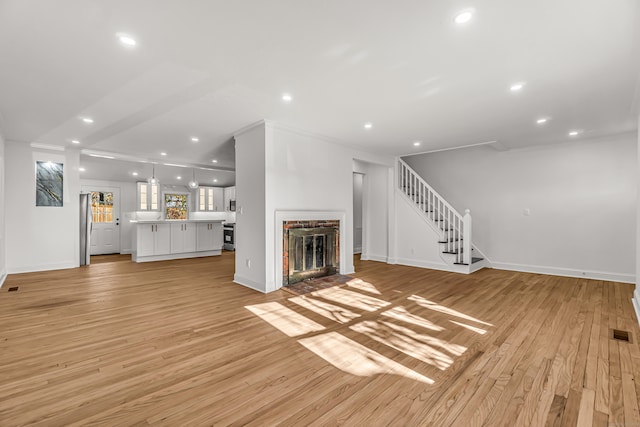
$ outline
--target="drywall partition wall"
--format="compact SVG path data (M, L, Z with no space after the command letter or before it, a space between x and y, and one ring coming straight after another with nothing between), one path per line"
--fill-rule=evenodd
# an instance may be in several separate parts
M5 229L5 151L5 143L1 128L0 131L0 288L5 281L7 272L6 267L6 260Z
M77 267L79 263L79 195L80 191L79 172L79 150L51 151L32 147L25 143L5 142L5 166L7 179L5 183L5 200L11 200L11 208L6 210L6 247L11 249L6 253L7 273L16 273ZM35 167L36 161L49 161L64 163L63 207L35 207Z
M363 237L361 259L387 262L389 258L389 201L392 200L393 188L389 181L393 168L358 160L353 160L353 169L355 173L364 176L362 191L363 226Z
M351 256L353 249L353 230L352 226L353 192L352 181L353 159L361 159L367 162L386 165L388 169L393 166L393 158L364 153L298 130L292 130L271 122L263 121L236 133L236 189L237 193L236 232L236 270L235 281L267 293L276 290L277 283L276 272L282 277L282 253L277 250L276 235L283 225L276 225L276 212L316 212L331 213L345 218L342 224L341 257L341 272L345 274L353 272L353 260Z
M637 146L637 163L639 170L636 176L637 192L636 217L636 275L635 288L633 302L636 314L636 319L640 322L640 130L636 130ZM638 123L640 123L640 115L638 118ZM639 97L638 101L640 101Z
M265 130L264 124L259 124L241 132L235 135L236 157L236 233L235 270L234 281L238 283L266 293L265 266L266 253L265 246Z
M275 123L267 122L266 127L266 228L266 242L267 254L266 265L267 291L275 290L275 274L281 274L281 254L276 254L275 243L276 227L282 227L276 224L275 211L328 211L345 213L344 235L345 254L353 254L353 175L353 158L365 162L385 165L387 170L393 166L393 159L356 150L308 133L290 129ZM347 256L340 270L344 275L354 272L352 256ZM378 190L386 194L391 189L387 186ZM377 232L387 233L385 228ZM237 166L235 171L240 174Z
M636 180L638 167L636 135L627 134L593 140L559 141L556 145L498 152L486 146L407 157L406 162L459 211L470 208L473 220L473 242L488 257L495 268L625 281L635 281Z
M396 192L394 200L396 217L395 226L395 232L396 242L394 254L394 258L390 259L390 263L426 268L450 271L449 267L441 257L441 245L437 242L442 239L420 212L413 202L400 192Z
M353 172L353 213L354 249L353 247L354 254L361 253L363 244L362 237L363 239L363 194L364 174Z
M134 225L130 221L135 219L135 213L137 201L137 184L133 182L110 181L81 179L80 184L82 190L92 187L112 187L120 189L120 210L119 214L120 242L120 253L125 254L133 253L133 237Z

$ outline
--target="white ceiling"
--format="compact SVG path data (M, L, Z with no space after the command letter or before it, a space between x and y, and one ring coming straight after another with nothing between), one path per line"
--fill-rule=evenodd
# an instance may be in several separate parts
M495 141L508 148L564 142L570 130L580 129L579 139L636 130L638 81L640 73L640 9L637 0L544 0L527 2L508 0L443 1L324 0L315 2L296 0L249 1L175 0L0 0L0 123L7 140L69 146L72 139L79 139L81 149L121 155L128 159L234 169L233 132L260 119L268 119L358 146L365 150L396 155ZM113 179L131 180L132 163L82 157L87 177L95 178L97 168ZM472 21L462 26L454 23L456 12L470 8L476 10ZM126 48L115 38L118 32L130 33L139 42L135 48ZM508 87L519 81L527 82L522 91L513 94ZM282 93L290 93L294 99L289 105L281 100ZM78 118L90 115L96 122L87 126ZM536 125L536 118L551 117L545 125ZM363 128L365 121L374 124L368 131Z

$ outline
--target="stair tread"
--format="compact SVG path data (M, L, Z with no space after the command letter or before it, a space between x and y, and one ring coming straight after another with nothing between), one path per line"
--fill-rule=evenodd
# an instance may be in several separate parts
M462 239L454 239L452 238L448 240L441 240L437 242L443 244L449 243L453 243L458 242L464 240Z
M473 257L472 258L472 264L483 260L485 258ZM469 264L456 262L455 261L454 265L467 265Z

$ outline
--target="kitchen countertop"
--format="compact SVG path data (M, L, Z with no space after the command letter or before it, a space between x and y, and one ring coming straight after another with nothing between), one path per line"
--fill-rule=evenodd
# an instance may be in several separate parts
M161 220L130 220L131 223L145 224L158 223L214 223L212 222L223 223L225 220L215 219L198 219L176 220L165 220L159 219Z

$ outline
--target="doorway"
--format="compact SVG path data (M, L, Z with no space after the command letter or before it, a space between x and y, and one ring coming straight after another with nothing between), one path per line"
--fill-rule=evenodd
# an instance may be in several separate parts
M82 192L91 194L91 203L92 225L90 240L91 245L90 250L90 255L95 255L116 254L120 253L120 189L116 187L104 187L82 186Z
M362 254L363 238L363 200L364 174L355 172L353 174L353 234L354 232L353 241L353 250L354 254Z

